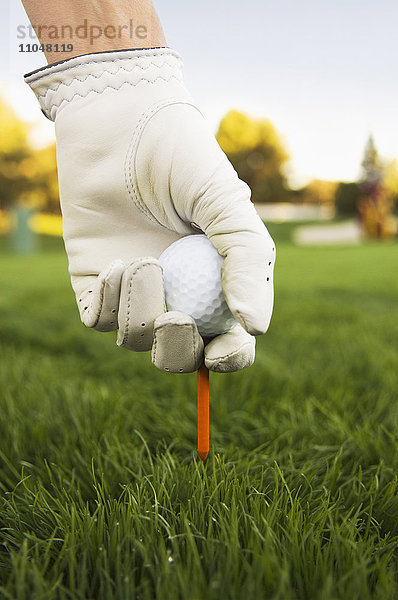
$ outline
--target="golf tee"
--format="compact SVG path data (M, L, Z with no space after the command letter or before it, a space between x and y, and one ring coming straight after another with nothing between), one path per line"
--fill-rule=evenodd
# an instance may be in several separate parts
M205 461L208 455L209 449L209 371L203 362L198 371L198 403L197 407L198 423L198 453L202 461Z

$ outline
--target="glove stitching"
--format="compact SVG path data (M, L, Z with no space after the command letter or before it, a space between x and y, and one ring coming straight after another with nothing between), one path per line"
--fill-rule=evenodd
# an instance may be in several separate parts
M177 61L182 65L182 59L178 55L167 52L153 53L144 54L139 56L135 56L120 58L120 57L113 59L102 59L87 61L76 64L64 65L60 70L55 67L48 66L46 70L49 71L46 73L42 72L38 75L25 76L25 79L30 83L28 80L32 78L32 83L35 83L44 78L50 76L54 73L65 72L75 69L80 69L89 65L117 63L134 61L133 67L146 68L136 64L141 59L162 57L166 59L172 59L172 62ZM151 65L158 66L154 63L151 63Z
M192 335L192 343L194 362L195 366L197 363L197 354L195 342L195 334L194 336L195 330L194 325L191 323L179 324L167 322L157 327L157 328L154 334L154 340L152 354L154 364L156 363L158 332L171 326L173 327L176 325L181 328L190 328Z
M134 87L140 83L145 81L149 83L156 83L159 79L163 80L168 83L173 78L180 82L182 80L175 75L172 75L168 78L158 75L156 79L152 80L142 77L136 82L125 81L118 87L116 87L109 85L99 91L94 89L90 89L86 94L80 94L76 92L70 99L63 98L59 104L52 104L51 109L55 108L59 108L63 102L69 102L73 100L76 96L83 98L88 96L91 92L99 94L103 92L108 89L118 90L124 85L130 85ZM96 77L93 75L89 75L86 79L82 80L78 78L74 78L70 83L66 83L62 82L56 89L49 88L45 94L38 96L39 103L45 104L48 91L53 91L55 95L62 86L69 87L77 80L83 83L85 81L90 77ZM105 74L103 73L98 77L95 78L98 80ZM110 74L110 72L105 72Z
M157 333L155 330L153 338L152 355L152 361L155 365L156 358L157 348Z
M152 360L155 365L157 347L157 340L156 331L154 330L153 340L152 351ZM167 309L165 301L165 297L163 297L163 304L165 311L167 313ZM164 282L163 269L161 269L163 288L164 290Z
M94 323L87 327L95 328L98 323L99 322L103 306L103 302L104 294L105 287L108 282L108 279L112 272L115 264L114 260L110 265L101 282L101 285L99 291L99 296L97 306L97 311L95 315L96 319ZM89 304L88 308L88 312L86 313L86 317L89 316L91 317L93 310L94 299L92 299ZM87 291L81 296L79 301L87 298L89 294L89 290L85 290ZM82 318L84 314L84 310L82 316ZM82 319L83 323L86 324Z
M144 129L154 115L164 108L177 104L189 105L198 110L194 104L184 100L171 98L156 104L143 113L135 128L126 154L125 167L125 183L129 194L137 208L146 216L155 223L163 228L168 229L168 227L159 221L145 205L141 201L137 191L137 187L133 172L133 164L135 167L135 162L138 149L138 141Z
M248 330L248 326L245 318L241 312L238 310L234 310L235 314L239 316L239 318L243 324L247 332Z
M152 262L146 262L144 263L140 263L132 272L129 276L130 277L128 293L127 297L128 299L127 303L126 320L126 324L122 342L121 346L124 345L128 338L130 318L131 295L132 291L132 281L134 276L143 268L149 265L154 265L159 268L157 264Z
M134 180L132 169L135 159L137 151L134 152L134 148L137 140L141 134L146 124L159 109L170 104L170 100L167 100L150 107L141 117L136 126L134 131L126 154L125 169L125 180L128 192L134 203L139 210L151 220L162 227L164 227L164 225L160 223L143 203L139 199Z
M247 342L246 342L236 350L228 354L221 357L219 357L215 359L210 359L206 357L206 362L211 365L212 368L217 367L224 362L231 358L236 356L240 353L246 348L250 348L251 344Z
M124 85L128 85L132 87L137 87L141 82L146 82L149 84L154 84L161 80L166 81L164 82L169 83L173 78L180 83L181 81L177 76L173 75L169 79L159 76L154 80L152 81L148 79L142 78L136 83L126 81L122 83L119 87L116 87L109 85L99 91L95 90L91 90L86 94L83 95L76 92L71 98L67 99L63 98L59 104L53 104L49 109L45 107L45 103L39 100L39 102L42 106L44 111L50 115L53 121L53 113L60 109L63 104L66 104L72 101L77 97L84 98L88 97L91 93L96 94L100 94L104 93L107 89L112 89L116 91L120 90ZM69 87L73 82L72 80L70 84L63 84Z
M166 65L175 70L175 65L169 62L165 61L161 64L151 63L145 67L137 64L133 64L131 70L123 66L119 65L117 71L106 69L99 74L89 73L86 77L82 79L76 76L73 77L69 83L62 81L54 85L49 85L44 93L37 96L39 101L44 100L45 102L47 95L51 92L56 93L60 87L65 86L69 87L73 83L76 81L83 83L91 77L100 80L105 74L116 75L121 71L125 71L130 74L139 69L143 71L149 70L150 68L155 67L160 70ZM86 63L68 68L71 69L77 69L80 67L85 67L90 64L101 64L99 63ZM140 79L141 80L151 81L144 78ZM118 62L116 59L110 62ZM178 79L182 81L182 76ZM52 75L50 74L45 77L49 77ZM174 77L178 77L175 74ZM158 79L161 76L157 76ZM123 83L129 83L128 81ZM38 84L42 86L42 83Z
M99 299L97 307L97 311L95 315L94 315L96 319L94 323L89 327L94 328L95 328L99 322L102 309L104 295L104 291L106 283L105 277L101 283L100 289L99 292ZM91 318L93 311L93 307L94 299L90 302L87 315L88 314ZM88 296L88 292L87 290L86 296Z
M191 322L190 327L191 327L192 341L193 352L195 365L196 367L197 361L197 351L195 341L195 329L193 324Z
M129 326L130 320L130 314L131 294L132 282L131 277L129 282L128 299L127 306L126 323L125 330L123 338L122 344L123 346L126 342L128 337Z
M113 74L116 74L120 69L130 73L136 69L147 70L153 66L160 69L163 65L168 64L169 66L173 66L174 60L170 61L166 60L160 65L154 62L150 62L147 67L136 64L140 58L150 58L146 56L144 57L139 57L134 60L130 58L119 59L115 59L104 61L91 61L69 66L59 71L63 73L72 70L79 70L89 65L108 65L112 63L119 63L117 71L113 71L109 69L105 69L99 76L99 77L106 72ZM166 54L162 54L156 55L154 54L149 56L157 58L160 57L170 58L170 56ZM122 62L133 64L130 69L122 66ZM44 78L52 75L51 72L41 76L37 81L42 78ZM79 81L85 81L90 76L97 77L93 74L89 73L86 78Z

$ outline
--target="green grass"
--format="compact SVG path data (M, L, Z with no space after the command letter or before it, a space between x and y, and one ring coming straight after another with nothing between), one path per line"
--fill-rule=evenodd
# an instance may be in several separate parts
M306 220L297 222L293 221L279 222L267 222L267 227L270 233L274 240L277 240L278 244L283 243L291 243L293 240L293 235L295 231L298 227L305 226L314 225L318 226L324 223L319 221L310 221ZM336 221L334 218L333 221L329 220L328 223L329 224Z
M211 452L204 466L196 456L196 420L195 375L164 375L151 366L149 356L130 353L115 346L115 335L89 331L80 324L68 278L66 259L59 244L53 241L45 252L29 257L0 254L1 291L0 296L0 599L187 600L338 600L397 599L398 487L397 393L398 387L398 246L370 245L352 248L296 248L291 245L279 245L276 270L276 308L269 333L258 340L256 364L244 373L211 376Z

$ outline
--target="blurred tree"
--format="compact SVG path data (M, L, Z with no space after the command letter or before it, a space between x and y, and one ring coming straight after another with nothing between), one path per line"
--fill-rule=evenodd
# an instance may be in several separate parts
M22 161L26 160L30 156L30 151L27 139L29 130L27 125L18 120L11 109L3 102L0 101L0 129L1 133L0 142L0 208L5 209L14 204L16 199L29 189L27 178L21 173L19 168Z
M335 202L336 214L339 216L352 217L358 215L358 208L361 195L361 189L359 184L355 182L342 182L338 184L335 195Z
M391 200L396 211L398 204L398 160L396 159L386 164L384 169L383 180L384 187Z
M59 197L56 164L56 152L55 143L43 148L37 149L32 149L29 157L23 160L20 164L20 172L29 180L29 190L25 202L31 207L43 212L56 214L60 214Z
M359 203L359 212L364 233L367 237L378 238L393 236L397 236L397 225L396 220L393 215L393 196L387 189L385 183L385 167L380 160L372 136L370 136L366 146L362 163L363 171L363 176L360 183L361 197ZM390 183L393 178L390 170Z
M253 202L280 202L289 200L289 191L287 181L283 171L283 166L289 158L275 129L271 122L265 119L253 119L237 110L230 110L221 121L216 137L221 147L228 157L241 179L245 181L251 188Z
M362 163L363 174L359 182L340 183L337 188L335 197L336 211L339 216L359 216L365 237L374 238L390 237L397 235L397 221L393 214L393 208L398 196L398 165L396 160L384 165L380 158L372 135L370 135L365 147Z
M338 185L337 182L315 179L314 179L303 188L302 201L307 204L312 204L332 206L334 205L335 196Z
M58 190L55 151L55 144L39 149L32 148L29 143L30 126L18 119L10 107L0 99L0 209L8 209L19 204L33 209L55 213L59 213Z
M374 139L371 133L365 147L363 159L361 164L365 172L365 174L371 172L375 172L377 173L380 169L381 163L380 165L379 155L375 145Z

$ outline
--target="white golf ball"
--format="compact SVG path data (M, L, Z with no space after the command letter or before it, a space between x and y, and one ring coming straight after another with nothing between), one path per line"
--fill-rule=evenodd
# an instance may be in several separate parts
M234 326L236 322L227 305L222 291L221 270L223 259L209 240L205 235L191 235L178 240L168 247L161 255L159 259L163 269L166 306L169 311L179 311L188 314L195 320L200 334L204 337L212 337L228 331Z

